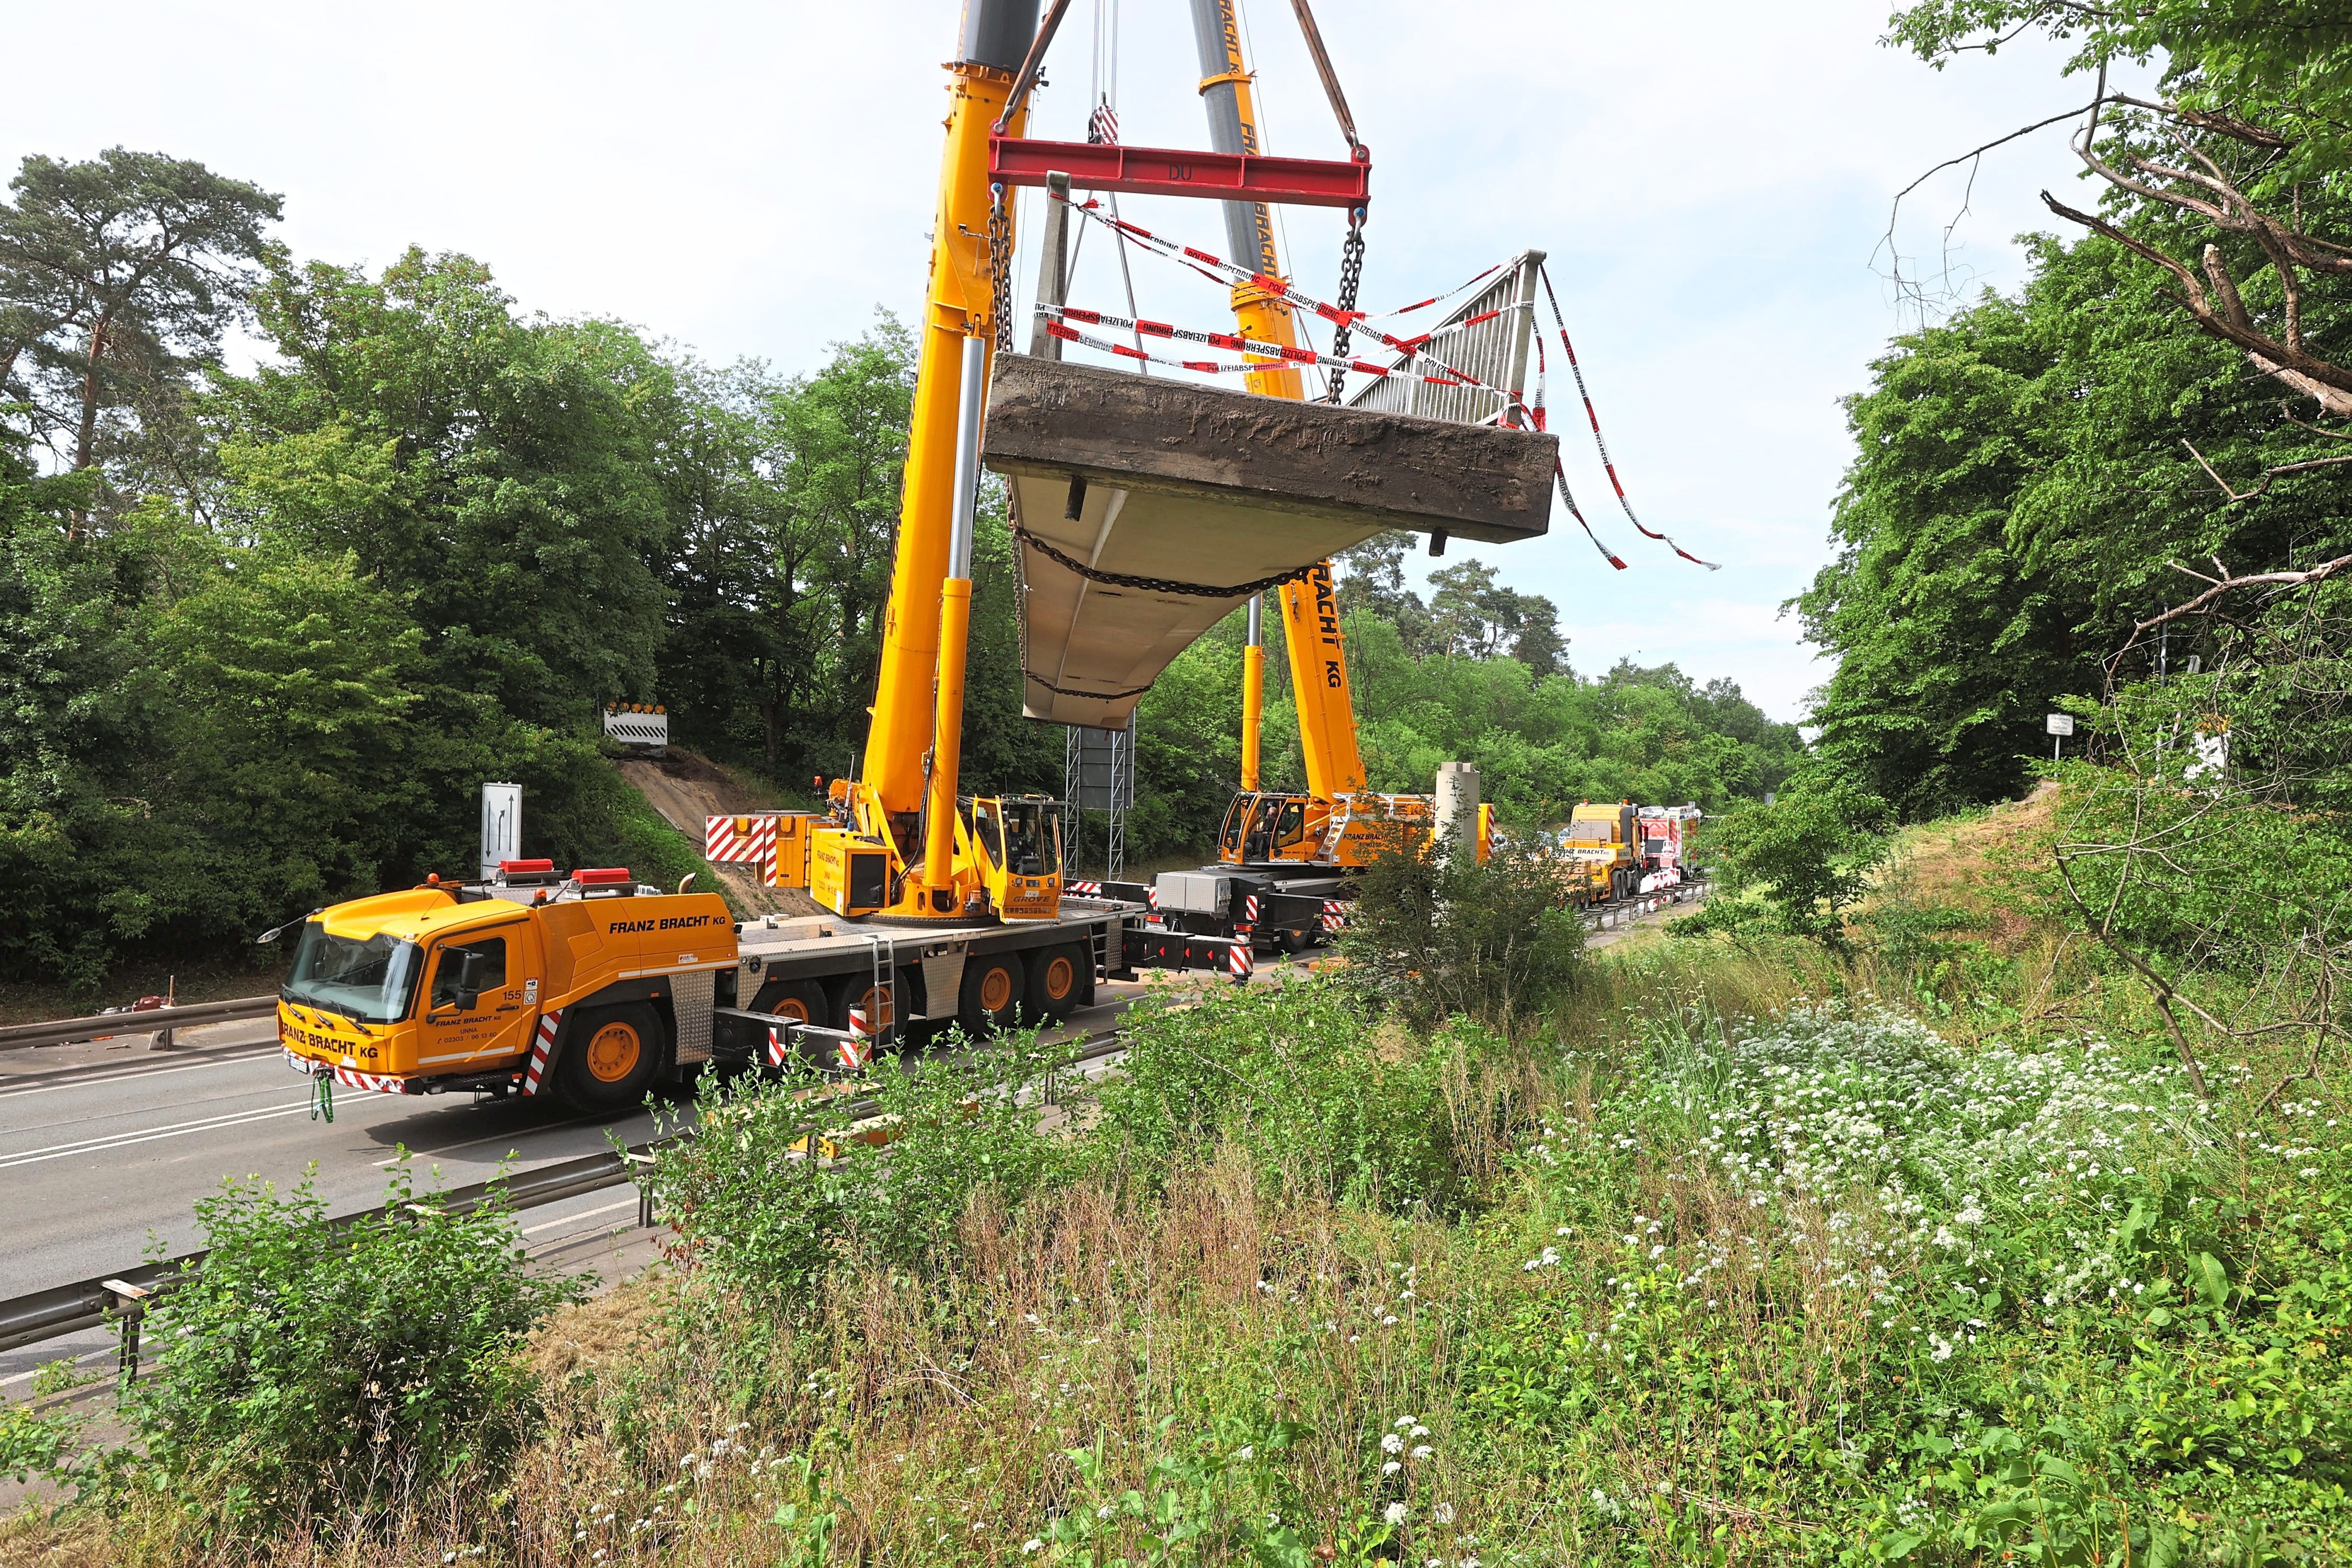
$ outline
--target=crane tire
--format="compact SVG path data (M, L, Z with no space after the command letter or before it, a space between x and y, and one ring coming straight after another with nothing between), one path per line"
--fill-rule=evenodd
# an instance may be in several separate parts
M755 1010L792 1022L826 1026L831 1016L831 1004L822 982L811 979L772 983L760 993L754 1004ZM770 1065L762 1055L754 1065L764 1068Z
M556 1088L562 1100L583 1112L600 1114L633 1108L643 1101L660 1071L668 1049L667 1031L660 1014L648 1004L635 1003L587 1010L573 1027L556 1068Z
M1019 953L1003 952L971 957L965 965L959 995L958 1022L967 1037L976 1040L1015 1024L1027 984L1025 967Z
M877 998L871 975L864 972L834 980L828 988L831 1000L829 1022L832 1027L849 1030L852 1007L866 1006L870 1016L878 1003L883 1016L872 1037L877 1049L894 1045L900 1037L900 1018L908 992L904 971L892 972L886 994Z
M1074 943L1044 949L1034 955L1029 970L1026 1001L1027 1015L1034 1021L1061 1021L1076 1010L1085 989L1087 957L1085 950Z

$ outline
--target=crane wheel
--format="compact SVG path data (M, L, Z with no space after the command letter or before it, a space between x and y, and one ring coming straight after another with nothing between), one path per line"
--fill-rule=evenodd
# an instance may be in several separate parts
M827 1026L832 1015L829 1001L823 984L814 979L772 984L761 991L754 1005L756 1010L793 1022ZM763 1056L758 1065L766 1065Z
M850 1029L852 1009L864 1009L871 1036L877 1048L895 1044L899 1037L899 999L906 994L903 975L894 973L889 983L877 987L870 974L863 973L834 981L829 988L831 1026L845 1030Z
M1294 955L1303 952L1315 944L1315 935L1311 931L1302 930L1284 930L1277 935L1277 943L1283 953Z
M1076 1009L1085 987L1087 956L1084 950L1074 944L1048 948L1034 955L1029 968L1026 1001L1028 1016L1034 1019L1057 1021L1066 1018Z
M556 1073L556 1086L562 1100L583 1112L602 1113L631 1108L642 1101L659 1071L667 1046L667 1029L659 1014L649 1005L639 1003L590 1010L580 1019L564 1047Z
M967 1037L977 1040L996 1030L1013 1026L1026 984L1025 968L1019 954L1007 952L973 957L967 962L960 989L958 1021Z

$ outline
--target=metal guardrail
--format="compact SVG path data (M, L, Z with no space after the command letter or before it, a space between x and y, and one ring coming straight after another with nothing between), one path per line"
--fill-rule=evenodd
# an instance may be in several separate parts
M207 1254L200 1249L86 1280L0 1301L0 1351L13 1350L86 1329L105 1326L121 1310L129 1293L116 1288L125 1284L151 1293L167 1288ZM507 1207L521 1210L637 1181L637 1163L657 1148L691 1134L680 1133L631 1146L625 1154L611 1150L516 1174L423 1194L412 1206L432 1205L447 1214L467 1214L484 1206L494 1187L504 1188ZM331 1219L335 1226L349 1226L384 1217L389 1210L383 1206Z
M67 1044L110 1036L160 1033L167 1037L176 1028L273 1016L278 999L274 995L192 1004L138 1011L121 1011L75 1018L0 1027L0 1051Z
M0 1302L0 1352L108 1324L130 1310L124 1346L126 1366L137 1353L137 1319L146 1300L168 1288L207 1254L201 1249ZM502 1189L505 1207L519 1211L620 1185L635 1184L656 1150L694 1136L689 1131L464 1186L428 1193L401 1207L411 1210L429 1204L442 1213L463 1215L486 1205L495 1189ZM1076 1042L1087 1047L1055 1068L1083 1066L1124 1048L1115 1029ZM833 1115L855 1120L874 1113L876 1101L859 1099L835 1106ZM381 1206L330 1220L334 1226L349 1226L384 1217L391 1209ZM644 1189L640 1222L650 1226L650 1187Z

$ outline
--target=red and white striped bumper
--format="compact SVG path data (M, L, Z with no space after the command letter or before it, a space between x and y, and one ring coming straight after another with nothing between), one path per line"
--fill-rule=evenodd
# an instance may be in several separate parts
M284 1054L290 1068L309 1077L329 1077L338 1084L368 1091L393 1094L407 1094L422 1092L410 1079L396 1076L369 1073L303 1057L286 1049Z

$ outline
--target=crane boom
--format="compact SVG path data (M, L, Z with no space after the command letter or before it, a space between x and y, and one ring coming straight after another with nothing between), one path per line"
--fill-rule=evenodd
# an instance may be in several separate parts
M1279 593L1308 793L1323 801L1364 790L1367 782L1356 735L1351 691L1328 561L1304 581L1284 584ZM1234 0L1191 0L1212 144L1220 153L1262 153L1253 92ZM1231 252L1269 278L1282 278L1270 209L1263 202L1223 202ZM1234 289L1232 305L1244 336L1298 347L1297 325L1286 303L1252 284ZM1284 366L1251 374L1244 378L1253 392L1297 401L1305 395L1299 371ZM1263 700L1244 694L1244 789L1256 788L1257 721ZM1254 637L1244 680L1254 686L1262 681L1262 654Z
M914 827L925 805L927 758L932 751L942 585L947 580L958 461L956 445L965 339L977 336L992 357L994 283L990 249L989 138L1035 29L1038 0L969 0L958 58L950 64L951 98L940 185L897 543L864 780L899 847L912 858ZM1017 135L1025 105L1010 129Z
M991 187L991 138L1021 134L1026 101L1013 98L1028 56L1050 39L1037 33L1039 0L965 0L959 51L950 65L950 94L899 516L864 775L834 785L837 821L808 834L806 882L814 897L841 915L942 921L984 908L1007 920L1052 920L1059 907L1059 843L1042 800L974 799L966 816L958 792L971 582L971 538L982 408L998 328L999 295L1012 256L1012 205ZM1069 0L1055 0L1056 23Z

